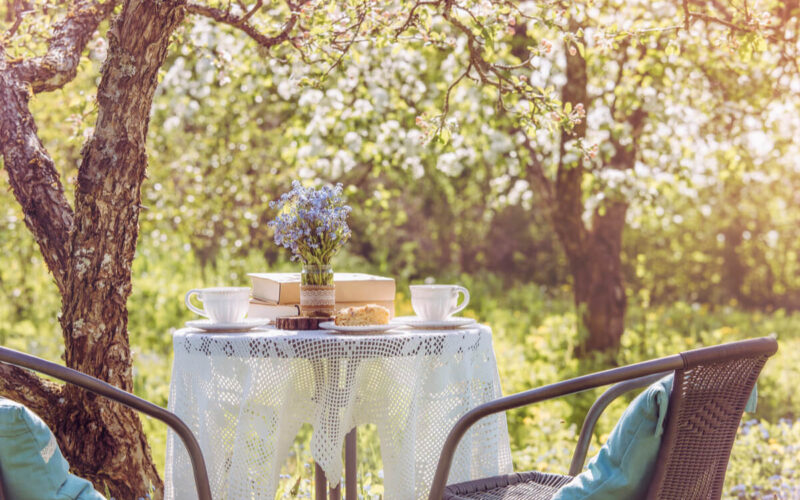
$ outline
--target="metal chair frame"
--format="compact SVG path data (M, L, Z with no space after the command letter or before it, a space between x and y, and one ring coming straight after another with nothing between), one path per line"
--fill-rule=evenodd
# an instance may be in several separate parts
M570 468L570 475L575 475L582 469L594 427L601 413L613 400L626 392L648 385L671 372L676 373L676 383L685 370L703 363L719 361L749 353L760 353L769 357L777 351L777 342L771 336L708 347L586 375L500 398L481 405L469 411L456 422L445 441L429 495L429 500L442 500L455 451L461 439L472 426L484 417L539 402L613 384L592 406L584 422ZM677 390L673 391L667 416L665 436L674 432L674 422L670 422L670 414L674 409ZM659 464L655 472L654 483L663 479L665 472L663 464Z
M69 368L29 355L0 346L0 361L9 364L39 372L108 398L163 422L169 426L181 439L189 454L192 465L199 500L212 500L206 465L199 444L192 432L179 417L163 408L120 389L98 379ZM0 477L0 500L3 500L3 485Z
M659 380L672 372L662 372L618 383L608 389L599 397L595 401L585 416L570 466L569 475L572 476L579 474L583 468L591 441L592 434L597 423L604 410L615 400L628 392L646 387Z

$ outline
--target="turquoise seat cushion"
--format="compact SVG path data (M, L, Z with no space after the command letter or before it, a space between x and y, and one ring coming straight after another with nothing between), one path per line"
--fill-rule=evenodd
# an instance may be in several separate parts
M591 460L584 471L557 492L552 500L575 500L579 499L604 500L644 499L653 472L660 445L673 379L673 375L669 375L650 386L637 396L625 411L596 456Z
M625 411L599 452L589 463L584 471L558 491L552 500L635 500L644 498L654 471L663 432L663 427L674 377L670 374L650 386L637 396ZM755 411L757 392L754 386L745 410L750 412Z
M0 398L0 471L6 495L11 499L18 500L101 500L105 498L94 490L90 482L69 473L69 465L62 455L55 438L51 431L37 415L18 403L4 398Z

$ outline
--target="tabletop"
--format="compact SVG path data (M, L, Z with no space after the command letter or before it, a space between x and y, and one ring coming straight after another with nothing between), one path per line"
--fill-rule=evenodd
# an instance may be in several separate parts
M442 331L398 330L376 335L340 335L322 331L288 332L269 328L245 333L220 334L183 329L173 334L174 358L169 407L185 421L198 438L208 466L214 498L274 498L279 471L302 424L312 424L311 454L334 486L342 472L341 452L345 434L358 425L376 424L384 466L385 500L426 499L441 449L451 426L469 409L502 395L489 327L477 325L469 328ZM510 472L511 464L505 416L501 414L482 421L467 434L456 454L450 480L454 482ZM170 432L167 445L166 498L195 498L189 456Z

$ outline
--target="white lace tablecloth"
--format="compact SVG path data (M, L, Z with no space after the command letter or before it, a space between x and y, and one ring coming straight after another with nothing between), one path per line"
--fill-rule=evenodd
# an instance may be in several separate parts
M457 419L471 408L502 395L489 327L478 326L468 329L432 332L411 331L365 336L334 335L323 332L291 332L271 330L231 334L213 334L184 329L174 333L174 363L168 407L187 423L199 440L208 468L214 499L274 499L280 469L302 423L312 424L311 453L333 485L337 484L343 470L342 451L345 435L357 425L376 424L384 467L385 500L426 499L444 440ZM481 421L467 434L457 450L449 482L458 482L512 471L505 415L501 414ZM189 457L179 439L170 431L167 444L166 489L167 499L196 499Z

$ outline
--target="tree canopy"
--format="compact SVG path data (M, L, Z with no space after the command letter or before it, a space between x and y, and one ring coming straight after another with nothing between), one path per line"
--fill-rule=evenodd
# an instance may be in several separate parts
M306 183L342 182L354 207L351 255L410 280L447 272L498 273L508 280L534 281L548 287L571 286L585 325L587 349L613 349L619 345L629 295L645 302L683 299L720 303L732 300L754 307L798 307L798 117L800 12L796 0L746 1L581 2L486 0L347 1L223 2L80 0L55 4L33 0L9 0L0 11L5 21L0 46L0 146L10 188L0 221L1 247L30 260L36 245L62 299L61 323L67 364L130 390L132 382L127 320L134 256L155 252L192 252L204 267L259 252L270 263L281 258L265 225L273 215L267 204L297 178ZM161 487L136 416L0 365L0 391L24 400L54 426L63 450L96 485L108 481L117 496L142 495L149 483ZM123 447L132 450L124 464L113 451ZM90 425L97 430L79 441L77 431ZM69 403L56 411L52 403L64 396Z

